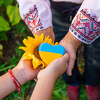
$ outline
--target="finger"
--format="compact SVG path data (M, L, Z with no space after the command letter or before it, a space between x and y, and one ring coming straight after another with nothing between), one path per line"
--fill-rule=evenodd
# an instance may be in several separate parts
M66 71L69 76L73 75L72 74L73 66L74 68L75 59L70 58L69 61L68 70Z
M62 61L65 67L64 68L66 71L68 68L69 57L68 53L65 53L63 57L61 58L63 58ZM60 59L60 61L61 61L61 60Z
M38 80L38 79L34 79L36 83Z
M65 66L67 71L68 67L68 62L67 61Z
M43 69L45 68L42 68L42 65L39 65L38 67L39 71Z
M69 61L69 57L68 53L65 53L63 57L62 55L62 57L66 63L67 62Z

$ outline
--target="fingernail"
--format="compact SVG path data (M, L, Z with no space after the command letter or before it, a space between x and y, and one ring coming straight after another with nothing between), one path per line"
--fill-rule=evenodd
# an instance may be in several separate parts
M70 71L69 73L70 77L72 74Z

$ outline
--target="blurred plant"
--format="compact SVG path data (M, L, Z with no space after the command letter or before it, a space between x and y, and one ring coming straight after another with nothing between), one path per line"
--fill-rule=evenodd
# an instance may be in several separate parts
M16 48L15 49L15 53L11 58L9 55L9 61L5 63L4 64L0 63L0 72L3 71L6 73L9 68L11 68L15 67L18 63L21 57L24 52L21 50L19 50L19 46L20 46L22 45L18 42ZM2 46L2 44L0 48L3 49Z
M85 63L83 62L85 61L80 61L78 65L78 67L80 74L83 74L84 70Z
M19 12L18 3L12 0L0 0L0 41L3 40L7 40L8 39L6 33L8 31L12 28L11 27L19 23L21 19ZM14 5L15 2L15 7Z
M85 85L83 83L81 86L80 93L79 100L88 100L86 94Z
M66 90L67 86L63 79L62 80L62 76L60 76L57 80L55 84L54 91L53 90L52 100L68 100L68 98L66 94Z
M0 56L2 59L3 55L3 50L2 52L3 48L3 46L4 45L0 44Z

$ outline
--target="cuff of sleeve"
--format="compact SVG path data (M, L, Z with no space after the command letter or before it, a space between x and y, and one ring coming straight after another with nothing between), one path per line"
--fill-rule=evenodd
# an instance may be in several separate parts
M24 20L24 21L32 33L34 35L37 31L41 31L40 30L48 28L48 27L52 26L52 23L49 22L52 20L48 19L48 20L43 22L42 24L40 20L39 20L37 24L34 25L34 22L32 20L31 22L27 19Z
M96 15L94 19L94 16L87 14L88 13L82 10L78 13L77 14L73 20L69 30L71 33L72 34L78 39L82 42L86 44L90 44L97 39L100 35L100 25L97 21L96 18L97 20Z
M75 36L77 39L86 44L91 44L92 42L92 41L88 39L83 36L77 31L71 26L73 25L71 25L69 30L71 34Z
M48 19L44 20L40 19L36 5L33 5L35 6L31 8L29 12L25 15L24 16L23 21L24 19L25 24L26 24L33 34L34 34L38 31L49 27L49 26L53 26L52 25L51 19Z
M69 30L71 34L75 36L77 39L86 44L90 44L96 40L99 36L99 35L94 38L96 39L91 40L87 38L82 35L76 30L71 26L73 25L71 25Z

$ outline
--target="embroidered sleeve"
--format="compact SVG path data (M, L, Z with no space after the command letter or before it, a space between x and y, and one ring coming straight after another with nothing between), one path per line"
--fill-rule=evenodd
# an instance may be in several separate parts
M52 26L52 15L50 7L50 3L49 0L17 0L17 1L19 4L19 8L21 17L24 21L33 34L35 34L35 32L36 32L43 29L48 28L50 26Z
M84 1L81 6L79 10L73 20L70 27L69 31L78 39L84 43L89 44L90 44L96 39L100 36L100 0L96 0L95 2L95 0L91 0L90 2L86 0L84 0Z

